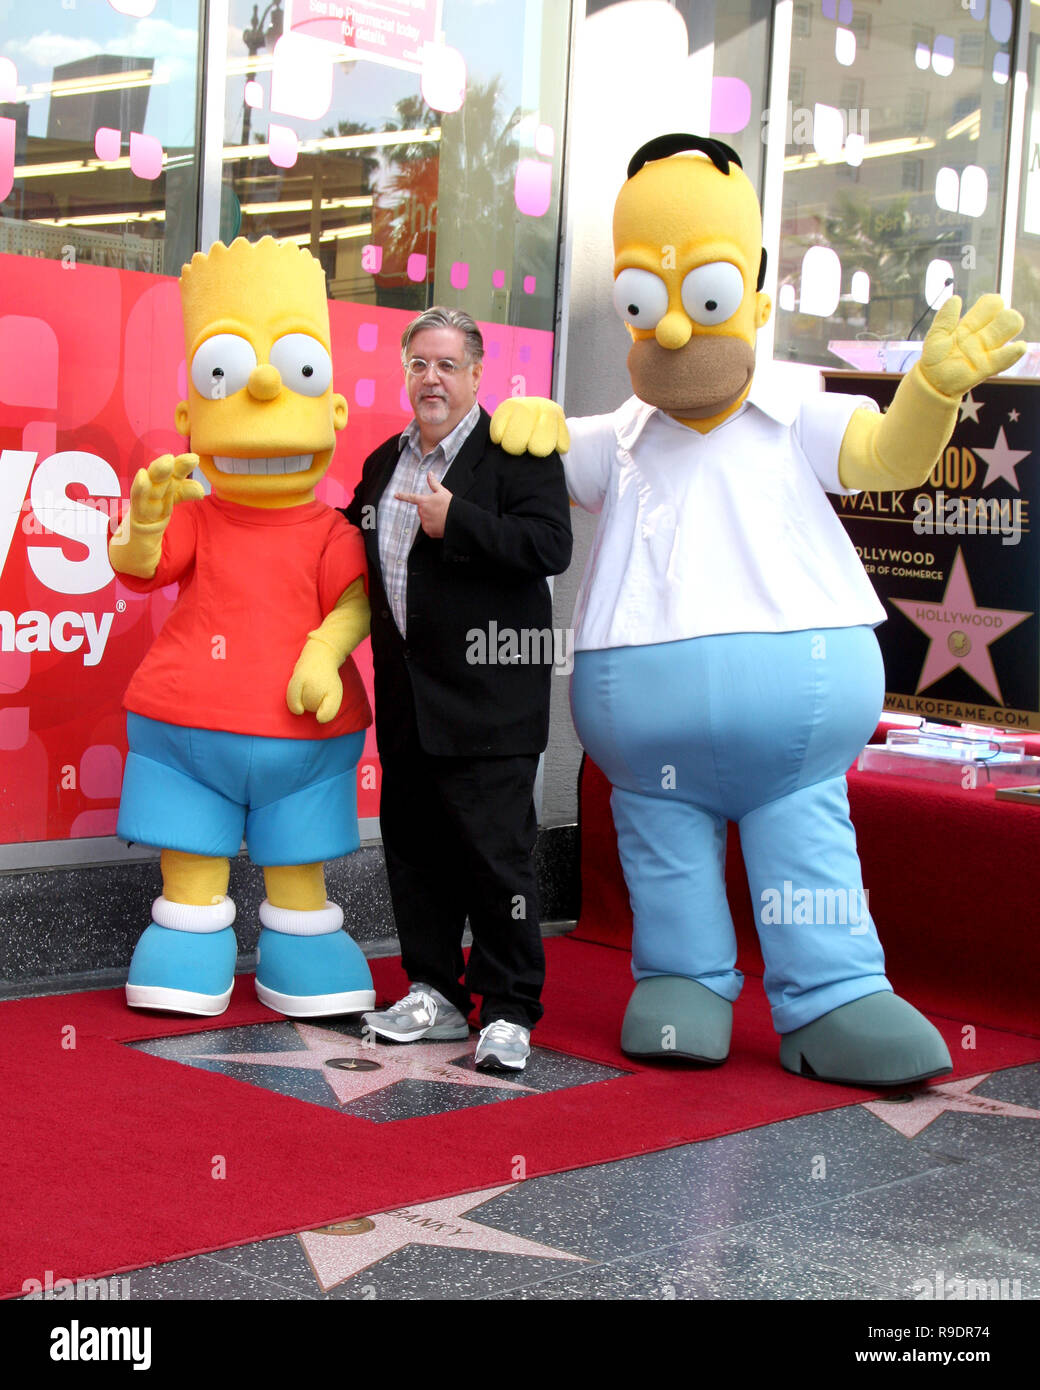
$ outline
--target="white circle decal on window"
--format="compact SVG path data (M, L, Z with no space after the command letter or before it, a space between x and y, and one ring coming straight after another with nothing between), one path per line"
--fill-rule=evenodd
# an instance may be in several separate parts
M802 259L801 274L801 289L799 306L802 313L823 317L831 315L837 307L840 298L842 269L840 259L832 249L824 246L815 246L808 249Z
M988 199L988 179L985 169L976 165L968 165L961 174L958 210L962 214L973 217L981 216L985 210Z
M822 158L837 157L841 154L845 133L843 113L837 108L816 102L813 117L813 142L815 150Z
M838 63L845 66L850 66L854 63L856 55L856 38L853 31L838 27L835 33L835 56Z
M926 271L924 292L926 301L930 308L938 310L954 292L952 266L948 261L936 259L930 262Z
M956 212L958 208L959 189L960 181L956 171L948 166L942 166L936 175L935 190L935 201L939 208L947 211Z

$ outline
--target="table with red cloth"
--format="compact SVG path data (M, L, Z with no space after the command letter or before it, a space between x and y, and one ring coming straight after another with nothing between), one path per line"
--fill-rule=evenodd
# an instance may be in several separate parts
M1040 807L997 799L991 786L963 789L959 784L852 770L848 776L850 805L871 911L885 950L888 976L896 991L926 1012L961 1018L968 1023L1032 1033L1040 1032ZM631 916L609 808L610 787L601 771L586 757L580 783L582 905L576 936L625 947L631 940ZM736 827L730 824L727 857L727 889L738 938L738 966L748 975L761 976L763 968ZM1026 736L1027 752L1040 754L1040 735ZM874 738L883 743L886 727L883 722Z

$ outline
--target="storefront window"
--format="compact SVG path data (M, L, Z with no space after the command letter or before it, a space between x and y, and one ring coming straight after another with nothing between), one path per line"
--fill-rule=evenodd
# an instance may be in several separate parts
M711 133L736 149L745 172L760 194L765 143L769 123L767 62L772 4L767 0L734 0L731 4L715 6L714 22L713 83Z
M1013 10L1007 0L919 0L902 11L872 0L819 0L812 6L797 6L791 53L791 94L786 115L782 245L780 253L776 357L809 363L900 371L899 351L885 352L878 344L921 339L934 311L953 292L968 301L997 288L1009 121Z
M538 0L415 0L407 7L379 0L353 6L314 0L277 0L264 6L232 0L228 36L221 234L292 239L323 261L331 298L416 312L435 302L463 307L479 320L545 329L552 328L570 5Z
M135 473L163 454L185 452L176 406L189 392L178 276L182 265L217 237L292 240L321 259L330 297L334 382L349 404L349 421L317 495L334 506L349 501L364 458L409 419L398 348L403 323L434 301L464 308L482 324L486 348L479 400L490 412L506 395L550 393L570 14L564 0L220 0L41 0L31 5L0 2L0 455L0 847L24 845L28 863L46 841L104 841L99 856L111 854L127 742L121 697L173 601L166 589L143 595L126 587L108 561L109 528L125 513ZM358 814L373 825L379 797L373 746L360 764Z
M195 248L199 22L199 0L36 0L31 4L6 4L0 51L0 252L175 275Z

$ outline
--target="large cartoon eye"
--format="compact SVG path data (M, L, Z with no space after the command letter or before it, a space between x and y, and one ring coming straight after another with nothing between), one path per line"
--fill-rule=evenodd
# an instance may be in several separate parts
M716 325L725 322L736 312L744 297L744 284L742 274L734 264L725 262L714 262L695 268L684 279L681 290L681 299L686 312L695 323L704 326Z
M613 295L615 308L623 321L639 329L653 329L668 311L668 290L664 282L657 276L647 271L634 268L621 270L615 281Z
M329 388L332 378L332 363L328 352L322 344L307 334L293 333L284 336L276 341L271 349L270 362L278 371L286 387L297 393L314 397L323 395Z
M251 344L242 337L232 334L218 334L204 341L195 353L191 366L191 379L198 393L206 399L222 399L244 388L257 364L256 354Z

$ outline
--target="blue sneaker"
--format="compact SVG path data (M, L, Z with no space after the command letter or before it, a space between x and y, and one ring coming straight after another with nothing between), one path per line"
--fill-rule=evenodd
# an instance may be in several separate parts
M368 964L360 948L343 929L320 935L293 935L263 927L259 939L255 990L261 1002L276 1011L295 1018L319 1017L362 1012L374 1008L376 996Z
M231 998L237 954L236 935L230 926L216 932L196 932L166 928L152 922L139 939L132 958L126 989L127 1004L132 1007L215 1017L225 1011Z

